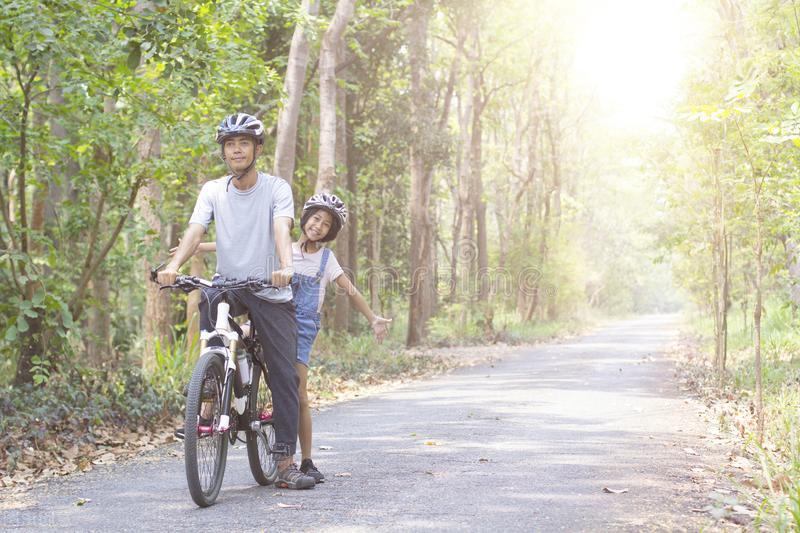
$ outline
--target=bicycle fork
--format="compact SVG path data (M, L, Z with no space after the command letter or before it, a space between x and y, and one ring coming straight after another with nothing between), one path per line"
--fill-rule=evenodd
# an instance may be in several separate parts
M242 398L236 397L232 402L234 375L237 363L235 355L238 339L236 332L231 331L228 319L229 315L230 305L225 301L218 303L215 330L212 335L220 337L224 345L222 350L217 352L225 358L225 375L223 383L223 392L219 423L216 429L220 432L228 432L230 428L230 418L232 405L237 414L244 414L247 402L246 394Z

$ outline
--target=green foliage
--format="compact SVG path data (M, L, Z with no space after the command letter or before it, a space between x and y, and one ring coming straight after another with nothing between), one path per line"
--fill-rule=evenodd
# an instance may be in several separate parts
M169 384L151 382L138 369L129 368L119 372L98 371L93 369L63 366L58 373L52 373L44 386L3 387L0 398L0 468L12 474L23 448L47 449L56 441L62 444L70 442L93 442L93 431L101 426L126 426L153 429L165 420L179 413L184 397Z
M199 352L199 344L197 339L187 339L185 334L168 343L163 343L157 339L155 343L155 367L147 373L147 378L153 387L170 390L182 390L183 386L188 382Z
M796 417L800 404L800 389L796 386L800 379L800 335L797 331L791 308L774 299L766 303L763 327L763 377L765 417L764 446L759 446L754 423L747 427L748 447L758 459L760 471L756 481L760 487L758 494L762 501L759 520L763 525L780 530L787 530L798 526L798 481L800 477L800 420ZM729 357L729 377L726 384L732 397L742 397L740 410L750 414L752 407L755 374L753 369L752 320L745 324L741 314L735 313L730 316ZM703 350L708 354L713 354L713 323L709 318L692 320L694 330L707 340Z
M390 341L378 344L372 335L367 334L348 336L337 336L323 331L318 337L311 356L312 362L309 372L310 387L324 394L338 389L341 383L349 381L361 384L372 384L394 379L411 377L443 369L447 366L439 359L424 355L413 355L404 351L401 344Z
M494 310L491 316L491 322L487 323L486 306L482 311L476 306L469 306L462 304L451 304L442 309L430 322L429 344L436 346L456 346L503 342L509 344L517 344L538 342L567 334L576 333L586 327L592 320L585 312L573 313L561 319L526 321L522 319L516 311Z
M86 308L98 305L126 311L116 314L114 337L126 345L138 332L137 314L142 300L137 272L141 258L156 255L156 249L142 246L152 230L138 219L134 198L146 182L162 185L165 194L159 215L167 222L179 211L184 218L186 197L182 189L189 176L215 177L218 171L202 155L216 152L211 132L218 118L238 108L272 116L280 93L280 78L273 68L265 64L261 47L266 39L287 34L268 3L245 4L203 1L136 5L130 2L88 3L62 0L55 2L5 2L0 8L0 106L8 120L0 122L0 168L4 169L0 183L3 201L20 225L0 221L0 272L5 283L0 286L0 313L8 318L0 332L0 352L4 361L16 359L21 333L31 335L41 361L68 349L53 342L64 338ZM114 281L110 302L95 302L89 283L100 274ZM30 209L38 203L45 204L43 225L33 226ZM144 151L142 141L151 137L158 131L161 149ZM10 184L20 179L25 179L22 198ZM40 319L35 330L29 332L29 320L35 312ZM281 31L270 32L270 24L280 23Z

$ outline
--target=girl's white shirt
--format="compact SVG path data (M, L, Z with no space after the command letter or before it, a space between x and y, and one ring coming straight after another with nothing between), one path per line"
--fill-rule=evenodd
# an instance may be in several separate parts
M295 274L301 274L306 276L315 277L319 271L322 259L324 247L319 248L316 252L312 252L302 251L299 242L292 243L293 259L293 266ZM319 302L317 311L321 312L327 285L337 279L344 272L332 250L329 255L325 270L320 281L320 289Z

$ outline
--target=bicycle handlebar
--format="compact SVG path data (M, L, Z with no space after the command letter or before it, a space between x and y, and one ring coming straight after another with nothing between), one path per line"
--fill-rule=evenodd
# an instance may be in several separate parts
M205 287L226 290L242 289L259 290L271 288L276 289L280 288L263 279L251 278L247 280L241 280L221 278L210 281L196 276L178 275L174 284L170 285L161 285L159 290L174 288L188 292ZM158 271L162 269L165 264L163 263L151 269L150 274L151 281L158 283L157 278Z

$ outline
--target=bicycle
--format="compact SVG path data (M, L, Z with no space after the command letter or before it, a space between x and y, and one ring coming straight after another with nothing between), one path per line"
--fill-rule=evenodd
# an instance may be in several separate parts
M200 354L188 385L184 429L185 467L189 491L194 502L201 507L208 507L214 503L220 491L226 465L228 445L236 442L241 431L245 432L248 461L255 481L261 485L271 485L277 477L277 464L272 453L275 441L275 432L271 414L271 401L267 368L261 356L261 345L256 335L245 336L240 326L229 316L230 306L228 295L232 290L243 289L258 290L275 287L263 281L207 280L193 276L179 275L173 285L162 285L159 289L178 289L187 293L205 288L220 289L217 305L217 318L213 331L201 331ZM151 279L154 283L163 264L151 269ZM209 346L209 340L221 341L222 346ZM240 340L244 350L236 352Z

